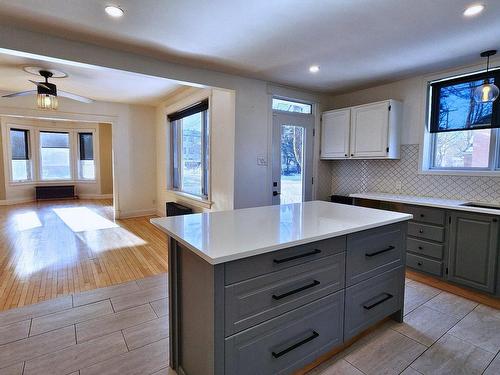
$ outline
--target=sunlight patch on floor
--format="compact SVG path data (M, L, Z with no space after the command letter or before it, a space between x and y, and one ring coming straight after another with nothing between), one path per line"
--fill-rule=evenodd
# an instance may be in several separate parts
M97 254L112 250L116 250L122 248L126 248L142 246L148 243L131 232L121 227L117 228L109 229L105 231L88 231L77 233L78 238L95 254Z
M76 233L80 232L113 228L118 228L119 226L111 220L109 220L86 207L68 207L66 208L55 208L53 210L57 215L72 231Z
M17 214L14 215L13 218L17 231L23 231L32 229L37 228L43 226L36 212L34 211L29 211L29 212Z

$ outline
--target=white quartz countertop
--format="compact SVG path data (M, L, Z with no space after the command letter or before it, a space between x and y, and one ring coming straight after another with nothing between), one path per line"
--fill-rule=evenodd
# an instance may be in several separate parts
M334 237L411 219L412 215L320 201L310 202L205 213L150 219L153 224L184 245L211 264L218 264L269 252L297 245Z
M461 205L470 201L455 200L416 196L391 194L385 193L377 193L371 192L369 193L360 193L350 194L350 197L359 198L378 200L383 201L396 202L408 204L428 206L446 209L460 210L464 211L497 215L500 215L500 209L485 208L479 207L462 206ZM498 202L491 202L490 204L498 204ZM487 204L490 202L483 202Z

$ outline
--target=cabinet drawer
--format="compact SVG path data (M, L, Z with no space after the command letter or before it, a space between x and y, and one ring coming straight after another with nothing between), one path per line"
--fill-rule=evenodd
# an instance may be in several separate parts
M443 242L444 238L444 228L430 225L413 222L408 222L408 235L413 236L418 238L427 239L439 242Z
M411 254L407 254L407 266L415 269L439 276L442 276L442 263L439 261L428 259L427 258Z
M350 286L394 268L403 265L404 251L404 225L400 224L394 224L357 233L348 236L347 241L346 268L346 285Z
M413 220L419 222L437 225L444 225L445 221L445 211L441 209L421 206L416 206L406 205L403 207L403 211L413 215Z
M225 266L225 285L227 285L276 271L324 257L344 252L346 247L346 236L342 236L288 248L256 256L227 263Z
M345 302L345 323L344 340L351 338L370 326L386 317L403 308L404 280L404 267L399 267L380 275L369 279L346 289Z
M225 375L244 375L289 374L311 362L319 356L334 347L342 344L344 295L343 291L334 293L254 327L227 338L225 342Z
M427 241L414 238L407 238L407 251L435 258L441 260L443 257L443 251L444 245L434 243Z
M225 332L227 336L265 321L339 290L344 287L345 259L345 253L340 253L303 264L230 285L225 287Z

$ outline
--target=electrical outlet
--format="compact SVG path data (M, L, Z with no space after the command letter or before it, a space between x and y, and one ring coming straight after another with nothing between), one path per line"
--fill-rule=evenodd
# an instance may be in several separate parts
M257 156L257 165L262 166L267 166L267 161L265 156Z

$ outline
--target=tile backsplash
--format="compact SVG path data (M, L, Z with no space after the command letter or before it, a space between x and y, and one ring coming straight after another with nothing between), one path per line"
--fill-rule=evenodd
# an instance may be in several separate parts
M470 176L432 175L418 173L419 145L401 145L401 160L353 160L333 161L331 166L332 180L332 194L346 194L358 192L382 192L396 194L413 195L465 200L475 200L500 203L500 177L480 176L476 177Z

